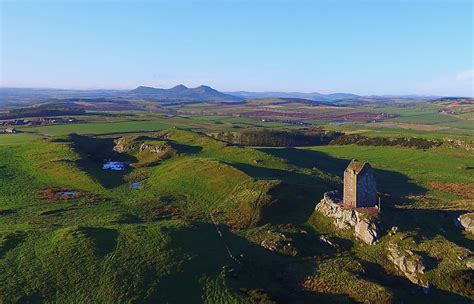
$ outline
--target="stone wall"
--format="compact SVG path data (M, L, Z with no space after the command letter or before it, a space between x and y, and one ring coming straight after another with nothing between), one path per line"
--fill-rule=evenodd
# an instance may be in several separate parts
M344 183L343 196L343 200L346 205L346 206L350 206L355 208L356 204L356 187L357 177L354 171L347 170L345 171L344 172Z
M377 196L376 183L374 175L371 168L367 168L363 170L365 171L360 172L357 178L357 182L356 207L375 207L377 204Z

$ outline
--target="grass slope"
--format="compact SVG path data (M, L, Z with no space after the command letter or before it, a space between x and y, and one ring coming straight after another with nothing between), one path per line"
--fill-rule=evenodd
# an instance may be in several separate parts
M143 142L150 144L169 144L174 152L170 157L149 163L149 155L142 156L138 150L122 153L113 152L113 138L72 135L58 137L54 140L12 141L0 146L0 302L157 302L180 303L187 302L226 303L277 302L344 303L369 301L375 303L398 302L470 302L464 285L450 286L452 277L466 269L457 256L472 248L471 236L462 234L451 223L460 212L445 209L464 209L470 203L456 204L462 199L457 195L431 188L431 181L472 184L473 155L443 148L425 151L394 147L331 146L296 149L251 148L231 146L195 132L173 129L156 134L147 133L151 138ZM386 202L403 204L399 211L387 212L387 222L400 227L400 233L394 237L384 236L378 245L370 246L357 243L350 234L337 232L328 220L312 213L323 192L341 187L340 175L350 159L354 157L371 162L375 167L381 191L391 194ZM425 275L436 289L432 295L423 296L384 259L387 242L395 242L424 254L432 264ZM270 235L287 239L297 255L277 254L260 246ZM147 165L113 173L101 169L104 158L147 163ZM66 200L42 196L44 188L78 191L79 196ZM324 235L338 245L329 249L318 240L317 235ZM88 126L98 133L113 133L118 130ZM84 134L91 130L84 127L75 130L71 124L70 129ZM130 189L131 182L141 182L139 190ZM61 128L57 133L69 131Z

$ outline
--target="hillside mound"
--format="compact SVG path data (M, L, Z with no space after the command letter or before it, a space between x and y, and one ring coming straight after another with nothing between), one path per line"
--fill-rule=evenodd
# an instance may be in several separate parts
M264 180L255 180L243 172L221 161L203 158L182 157L170 160L155 168L147 181L149 191L171 198L172 203L186 209L187 213L200 213L210 221L227 224L235 229L240 229L254 225L259 221L261 208L267 205L272 201L268 193L272 187L276 185L279 181ZM179 192L180 196L176 197Z

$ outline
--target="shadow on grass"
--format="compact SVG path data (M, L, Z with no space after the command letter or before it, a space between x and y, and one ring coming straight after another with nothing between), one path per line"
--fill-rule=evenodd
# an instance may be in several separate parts
M397 227L400 232L414 232L413 238L418 243L426 239L433 239L439 236L443 236L449 241L461 247L474 251L474 241L465 237L462 233L461 229L455 225L457 217L467 211L451 210L412 209L398 208L388 208L381 213L382 230L389 230L393 225Z
M270 204L262 208L261 219L260 224L270 223L274 224L283 223L293 223L297 224L306 222L311 215L316 204L323 195L329 189L333 189L340 186L332 180L326 180L319 176L300 173L300 172L260 167L242 163L228 163L230 165L255 179L262 179L281 180L282 182L271 189L268 193L272 199Z
M21 232L12 232L1 237L0 240L0 258L4 258L2 257L9 251L13 249L17 246L22 242L24 238L24 234Z
M191 154L196 154L202 151L203 148L200 146L195 146L179 143L170 140L171 145L178 153Z
M438 267L440 260L434 257L429 256L429 255L424 252L420 251L414 251L414 253L418 255L422 258L423 264L425 266L425 270L428 271L435 269Z
M431 288L428 295L423 294L421 289L418 285L414 284L404 277L396 275L388 274L380 265L356 258L358 262L363 265L364 271L363 273L352 273L356 276L367 281L372 282L390 289L394 294L396 302L405 303L472 303L470 299L461 295L448 291Z
M293 257L283 256L269 251L234 234L227 230L223 230L225 239L234 255L238 257L241 264L235 266L237 273L235 277L230 278L231 286L236 286L240 289L264 289L276 303L353 303L354 299L345 294L327 293L322 293L306 290L301 285L307 277L315 274L315 268L318 263L324 263L326 258L338 258L334 253L324 254L325 250L321 249L314 252L316 259L306 259L301 256ZM430 303L437 302L437 297L441 296L444 302L470 303L468 298L451 292L439 290L433 290L431 294L427 296L423 294L419 287L411 283L408 279L386 273L379 265L360 260L364 271L354 274L354 279L359 278L373 282L390 290L398 302L415 303ZM309 246L308 248L316 246L325 246L321 244L307 244L301 243L300 246ZM342 286L344 290L348 286ZM333 286L334 290L339 287Z
M296 166L304 168L316 168L323 171L342 178L344 172L350 161L350 159L344 159L336 158L322 152L304 149L288 148L281 149L271 148L264 148L259 150L280 158L284 159L289 163ZM378 169L374 169L377 182L378 190L381 192L390 194L392 196L399 198L412 194L422 194L426 193L426 189L415 184L406 175L392 171Z
M213 224L202 222L188 222L170 221L164 226L159 227L153 223L147 224L139 223L129 239L123 239L124 245L130 242L138 248L121 246L119 250L113 250L117 241L117 232L112 229L100 227L85 227L80 229L100 248L99 256L114 252L110 259L103 283L126 293L107 293L107 300L114 302L126 299L141 303L200 303L206 300L218 303L229 302L235 296L247 298L255 302L265 298L277 303L353 303L354 299L345 294L329 292L336 289L350 291L350 287L342 285L338 286L322 286L321 288L329 291L323 293L304 289L302 284L308 276L314 276L318 263L325 263L327 256L316 256L315 259L283 256L267 250L230 231L225 226L219 225L220 235ZM425 296L416 289L412 296L406 286L412 287L405 279L386 274L379 266L362 262L365 270L354 274L354 280L358 277L388 288L405 303L433 303L435 298L431 296ZM52 285L37 295L35 290L25 290L17 295L24 302L48 302L65 295L66 289L57 289L56 285ZM94 298L93 290L86 290L89 284L74 285L76 295ZM445 302L460 303L466 302L466 298L447 292L442 292ZM163 244L157 248L153 246L141 246L148 236ZM83 263L70 263L68 271L76 267L83 267ZM47 273L53 280L62 276L57 272ZM89 280L88 272L80 273L82 280ZM69 258L76 258L75 250L69 252ZM322 244L311 244L311 246L325 246ZM232 259L229 255L229 251L237 260ZM331 254L329 258L338 258Z
M208 296L218 296L219 293L215 294L204 293L202 283L211 281L224 280L222 284L232 291L236 295L247 297L256 302L263 299L271 300L277 303L318 303L322 300L333 303L352 303L346 295L336 294L320 294L303 290L300 283L303 279L312 269L306 267L309 263L298 258L290 258L273 253L231 232L223 225L218 226L222 234L221 238L213 224L200 222L193 222L193 228L183 230L169 231L172 236L170 246L195 257L196 258L182 263L179 272L175 272L161 280L156 290L162 292L155 295L154 300L181 303L200 302ZM208 299L220 302L224 302L229 299L212 297ZM229 256L228 248L237 261ZM226 291L220 290L221 295ZM304 267L299 263L304 263Z
M143 285L140 290L149 290L146 295L142 293L136 300L148 302L152 301L178 303L200 302L205 299L221 302L228 300L224 295L236 295L245 297L257 302L266 299L275 303L353 303L354 299L345 294L326 292L322 293L305 289L302 284L308 276L318 275L315 271L318 263L325 263L326 258L338 258L334 253L329 253L323 248L312 248L325 245L317 242L312 244L298 243L299 248L309 245L307 253L312 252L314 258L305 255L293 257L281 255L270 251L230 231L224 226L220 224L221 238L212 223L192 222L192 226L184 229L169 228L166 232L169 237L169 248L173 248L175 259L179 260L165 275L159 274L150 268L141 273ZM364 271L351 274L357 279L362 279L384 287L391 291L397 301L409 303L436 303L436 297L441 296L445 302L468 303L470 299L450 292L433 290L431 295L424 295L418 287L409 282L406 278L388 274L379 265L360 260ZM347 286L330 286L329 290L341 288L349 290ZM230 258L228 248L235 259ZM157 275L161 277L158 281L154 280ZM193 258L182 259L183 255Z
M105 161L110 160L128 163L133 163L137 161L136 158L124 153L119 153L113 150L114 144L114 138L103 138L89 137L75 134L71 134L69 138L73 145L73 149L80 155L81 159L76 162L77 166L96 180L103 186L108 189L116 187L124 183L123 177L132 170L128 167L121 171L103 170L102 167Z
M118 232L116 230L107 228L99 227L82 227L81 230L87 237L91 239L94 244L95 253L99 256L103 256L111 252L115 249L117 241L118 236Z
M296 167L308 169L316 169L342 178L344 171L350 160L336 158L322 152L309 150L290 148L263 148L259 150L277 157L285 159L290 164L296 166L294 171L265 168L242 163L229 164L256 179L276 179L284 181L272 189L269 193L272 197L272 203L262 209L262 219L260 223L302 223L307 221L313 212L315 205L322 199L324 192L332 190L342 190L342 185L318 175L300 173L296 171ZM391 204L401 201L401 197L414 193L422 194L426 193L426 189L411 182L407 176L396 172L376 169L375 172L379 190L392 198L384 203Z
M77 166L95 179L103 186L109 189L114 188L123 184L125 175L131 172L132 169L127 165L124 170L118 171L101 169L103 165L107 160L122 162L129 164L138 162L137 158L125 153L119 153L113 150L115 145L114 138L102 138L71 134L68 139L73 143L73 149L80 155L81 159L76 162ZM170 141L171 145L180 153L193 154L199 153L203 147L182 144ZM154 140L155 138L143 136L143 140Z
M256 166L244 163L227 163L230 165L250 176L256 179L278 179L289 183L298 184L311 184L318 181L310 175L305 174L294 171L285 170L268 168L264 167Z
M269 223L274 224L282 224L286 223L301 224L307 222L311 216L317 203L319 202L319 198L322 197L328 186L323 183L312 186L301 184L290 184L283 182L272 188L268 194L271 196L272 200L271 204L263 207L261 211L261 219L259 224Z
M415 231L421 237L432 239L441 234L451 242L474 251L474 241L466 238L454 224L457 217L466 211L441 210L425 209L394 208L393 204L401 202L411 204L410 200L401 199L413 193L426 194L426 189L413 183L407 176L397 172L375 169L378 187L381 192L390 194L383 200L381 218L386 230L396 225L400 231ZM297 222L301 223L307 220L313 212L315 204L319 202L324 192L335 189L341 190L339 185L335 185L316 177L299 173L263 168L241 164L236 164L237 168L256 178L263 177L270 177L280 179L286 182L272 189L271 194L274 199L273 203L262 210L262 222L279 223ZM305 168L316 168L334 175L342 176L344 171L350 160L335 158L318 151L289 148L280 149L272 148L265 148L259 150L284 159L290 164Z

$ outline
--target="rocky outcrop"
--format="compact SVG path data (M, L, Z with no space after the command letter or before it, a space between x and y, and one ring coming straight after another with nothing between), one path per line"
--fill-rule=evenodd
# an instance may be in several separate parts
M114 140L115 145L113 149L117 152L122 153L131 151L137 149L139 153L164 154L174 151L170 143L163 141L164 142L150 143L145 141L150 139L149 137L139 136L124 136Z
M467 213L462 215L457 218L457 223L465 230L471 233L474 233L474 213Z
M430 287L429 286L428 282L421 277L424 273L425 269L422 258L410 250L401 248L395 244L391 243L387 246L388 253L387 258L396 266L398 270L402 272L405 277L409 279L413 283L426 288Z
M466 264L466 267L471 270L474 270L474 260L470 261L469 260Z
M266 239L262 241L260 245L264 248L270 251L275 252L276 252L287 255L296 256L298 252L297 251L294 247L291 242L286 242L283 240L278 240Z
M343 230L354 229L354 235L360 240L368 244L372 244L376 242L377 238L377 227L374 221L366 217L360 212L354 209L349 209L343 208L340 204L336 203L340 198L338 191L332 191L324 194L324 198L316 205L315 210L316 211L334 219L334 225L338 228Z
M268 230L267 231L263 239L260 243L260 246L270 251L284 255L294 256L298 255L298 250L294 243L294 239L290 235L283 232L278 229L273 228ZM303 233L301 232L297 233L292 233L293 235L297 235Z
M159 145L155 145L144 143L139 147L140 152L158 153L162 153L166 151L172 147L167 143L163 143Z
M444 138L445 144L447 144L449 146L456 148L460 147L468 151L470 151L474 150L474 146L472 142L473 141L469 142L463 140L457 139L448 138Z
M354 228L356 237L368 244L373 244L377 239L377 229L376 225L368 220L364 219L363 219L359 221L358 221Z
M115 145L113 149L115 151L121 153L131 150L135 148L139 140L142 140L142 137L138 136L124 136L114 140Z
M139 152L143 152L156 153L156 154L165 152L171 148L170 144L166 142L156 144L152 144L143 142L149 138L141 136L124 136L114 140L115 145L113 149L117 152L121 153L129 151L139 147Z

